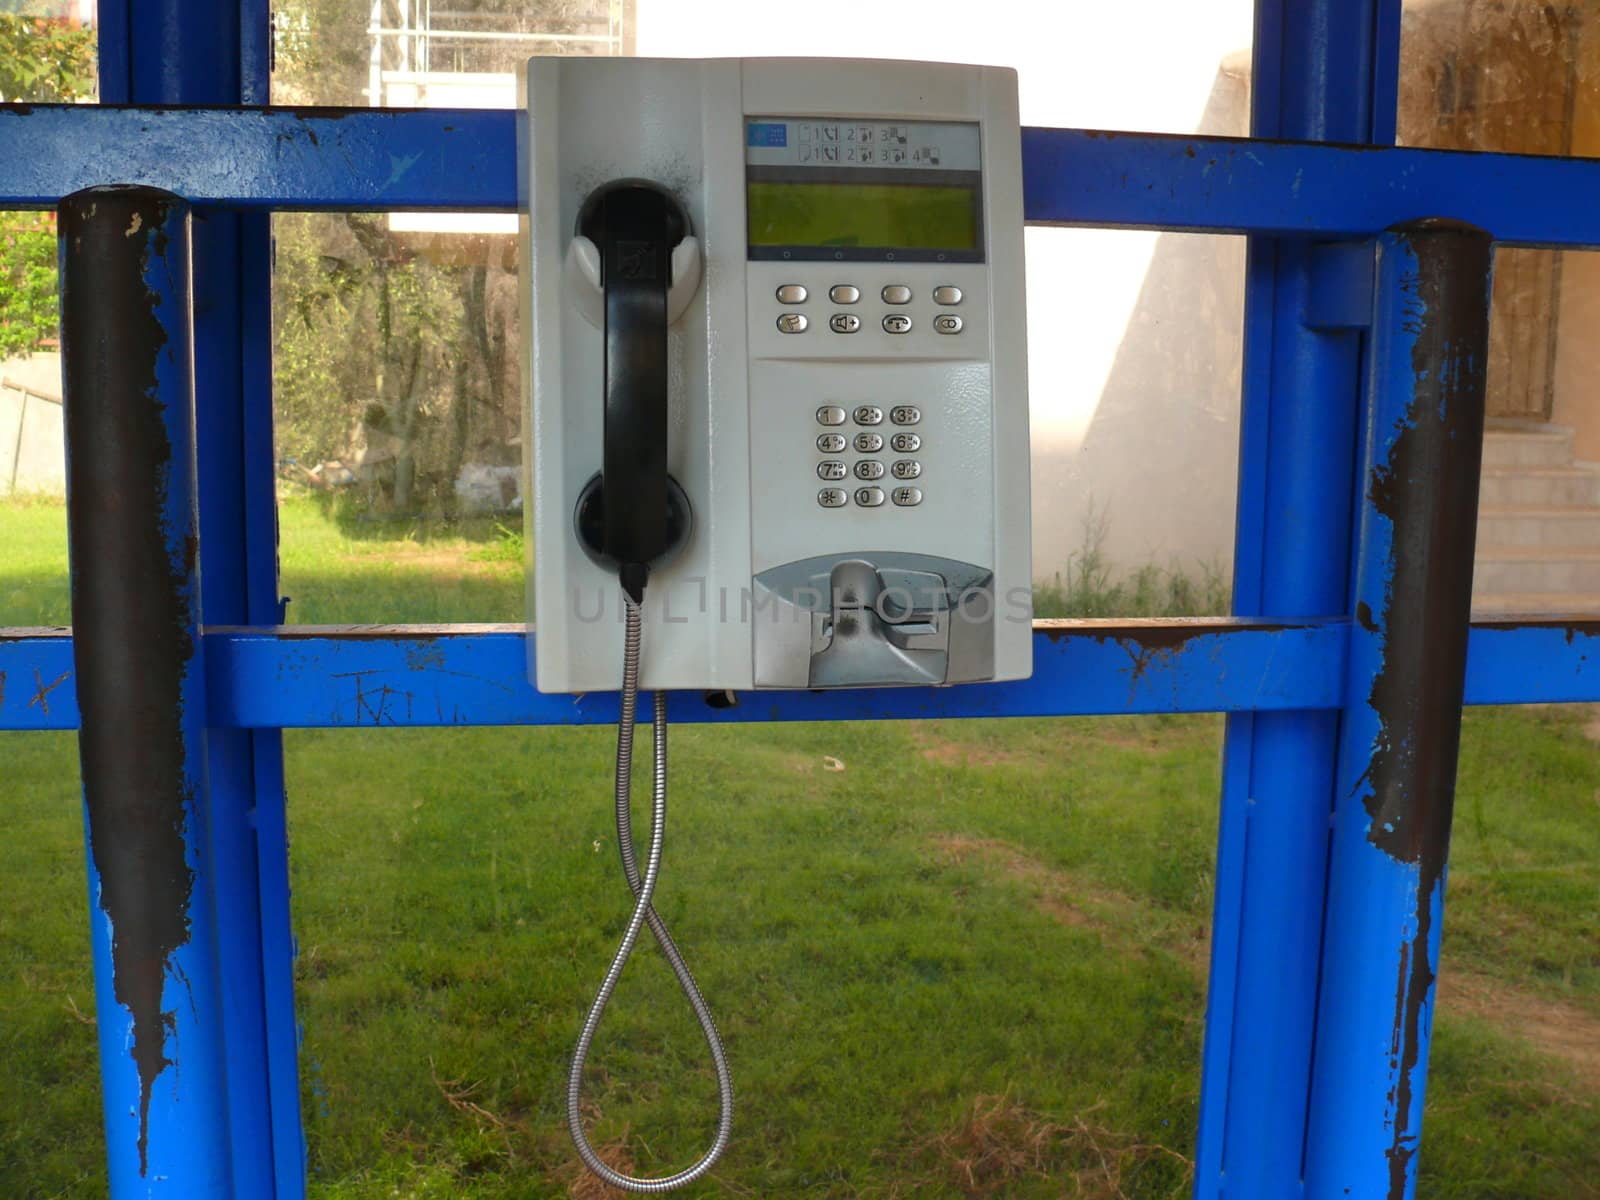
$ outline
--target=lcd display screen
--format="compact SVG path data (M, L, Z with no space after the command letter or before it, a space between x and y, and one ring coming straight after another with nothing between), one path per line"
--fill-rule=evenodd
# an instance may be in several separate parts
M979 187L943 184L776 180L751 178L747 183L748 237L750 247L790 247L951 252L964 256L980 251Z

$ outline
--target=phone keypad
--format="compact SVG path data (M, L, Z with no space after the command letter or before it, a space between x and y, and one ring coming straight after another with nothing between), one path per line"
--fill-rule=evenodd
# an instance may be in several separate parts
M923 464L919 459L902 457L888 463L877 457L887 446L897 455L916 454L924 447L921 434L901 430L887 438L872 428L884 422L885 410L877 404L857 404L847 412L843 404L831 403L818 406L815 419L825 430L815 436L816 450L825 457L815 465L817 477L829 485L841 483L853 476L863 484L852 491L836 486L826 486L817 491L817 504L824 508L879 508L891 503L896 508L916 507L923 502L923 489L915 486L897 486L887 491L877 484L888 476L902 485L922 478ZM893 423L903 426L921 423L922 411L915 405L893 405L886 414ZM863 428L853 434L830 432L826 428L845 424L847 420ZM836 457L848 451L864 456L851 461Z

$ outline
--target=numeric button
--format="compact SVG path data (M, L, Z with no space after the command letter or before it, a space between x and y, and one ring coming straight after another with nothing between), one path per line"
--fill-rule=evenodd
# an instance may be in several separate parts
M901 426L915 425L921 422L921 412L916 406L908 405L902 405L891 408L890 419L893 424Z
M919 477L922 469L919 461L906 459L893 462L892 473L896 480L912 480Z
M854 446L857 452L870 454L880 452L883 446L883 436L877 433L864 432L856 435L854 441Z
M895 453L904 454L913 453L919 450L921 446L921 440L919 435L912 433L902 432L894 434L890 440L890 446Z
M857 478L866 481L875 481L883 478L885 470L883 463L877 460L867 459L856 462L854 472Z
M846 412L840 405L825 405L818 408L816 412L816 419L819 424L825 426L837 426L845 424Z
M859 507L878 507L884 503L885 493L881 488L874 486L857 488L854 495L855 502Z
M824 454L836 454L844 452L847 442L845 435L833 433L819 435L816 441L817 449Z
M874 426L882 423L884 415L882 409L871 405L862 405L855 408L853 415L854 422L859 425L868 426Z
M844 462L837 460L826 460L818 464L817 474L820 479L831 482L839 481L845 479L848 472Z

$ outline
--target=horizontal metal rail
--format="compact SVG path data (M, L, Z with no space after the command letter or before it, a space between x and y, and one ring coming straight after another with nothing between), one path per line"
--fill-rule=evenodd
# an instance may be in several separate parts
M1023 130L1025 218L1035 224L1262 234L1330 239L1368 236L1420 214L1454 217L1489 230L1500 243L1600 247L1600 160L1032 128ZM252 210L345 209L513 211L517 204L516 112L510 110L194 108L0 105L0 207L46 207L78 189L106 183L137 183L167 189L197 204Z
M1283 622L1216 618L1167 621L1036 621L1034 677L1023 682L955 687L740 693L731 708L724 697L684 691L671 697L673 721L842 720L1336 709L1343 705L1348 623L1342 620ZM586 724L615 722L616 695L541 695L526 680L522 625L383 626L216 628L205 631L210 725L219 728ZM1474 624L1469 644L1465 702L1471 705L1590 701L1600 699L1600 617L1551 620L1496 620ZM70 628L0 629L0 730L76 729L78 721Z

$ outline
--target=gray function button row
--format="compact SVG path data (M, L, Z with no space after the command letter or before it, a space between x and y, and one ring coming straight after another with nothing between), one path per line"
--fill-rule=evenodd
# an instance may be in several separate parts
M787 312L782 314L777 318L776 325L780 332L787 334L798 334L804 332L808 326L808 319L804 314Z
M920 411L916 406L908 405L902 405L891 408L890 417L893 424L903 426L919 424L921 417Z
M844 424L846 419L846 410L839 405L825 405L818 408L816 412L816 419L819 424L825 426L838 426Z
M921 503L923 494L920 488L912 486L904 486L893 489L893 501L895 505L905 507L915 506Z
M836 454L844 452L847 444L847 440L844 434L831 433L819 435L816 441L817 450L826 454Z
M874 481L883 478L885 469L881 461L868 459L856 462L854 472L857 478L866 481Z
M876 453L882 450L883 444L883 436L877 433L865 432L856 435L854 441L856 451L862 453Z
M858 303L860 296L859 289L853 285L841 284L830 287L829 298L834 304L847 305Z
M855 503L862 507L874 507L881 506L884 502L885 494L881 488L874 486L858 488L855 492Z
M921 446L921 440L918 434L902 432L894 435L890 440L890 446L894 452L903 454L908 453L913 453L919 450Z
M910 480L918 478L922 471L920 461L907 459L894 462L892 469L893 476L898 480Z
M907 285L886 285L881 292L882 300L887 304L898 306L910 303L912 296L912 290Z
M848 494L845 489L835 488L824 488L818 491L818 504L825 508L838 508L846 505L848 498Z
M905 314L888 314L883 319L882 326L885 331L891 334L906 334L912 329L912 318Z
M853 417L856 424L866 426L873 426L883 423L883 412L881 408L869 405L861 405L854 410Z
M818 464L817 474L820 479L831 482L838 481L845 479L848 473L845 462L837 460L826 460Z
M805 286L796 284L788 284L777 287L776 296L779 302L785 304L797 304L804 303L808 298L808 291Z
M952 285L942 285L934 288L932 295L936 304L947 306L959 305L964 297L960 288Z
M829 321L830 328L833 332L841 334L850 334L859 330L861 323L859 316L852 313L837 313L832 315Z
M934 317L932 324L937 333L949 335L959 333L963 326L963 321L960 316L953 314L941 314Z

